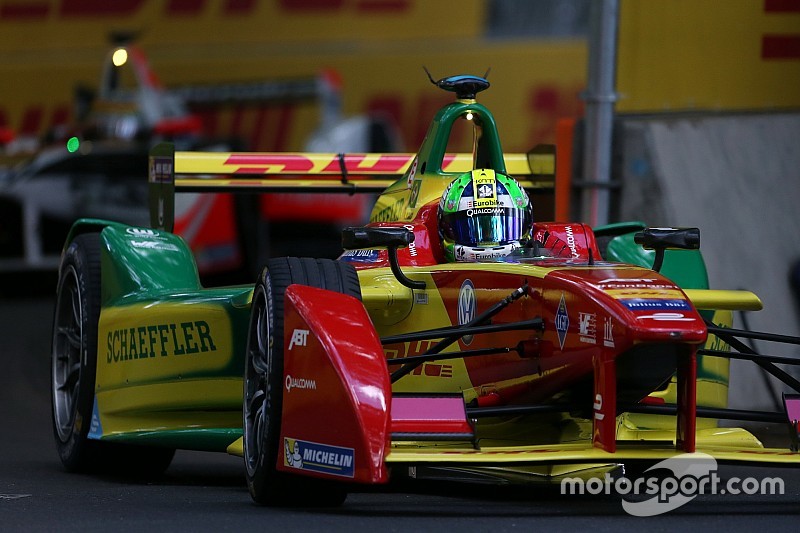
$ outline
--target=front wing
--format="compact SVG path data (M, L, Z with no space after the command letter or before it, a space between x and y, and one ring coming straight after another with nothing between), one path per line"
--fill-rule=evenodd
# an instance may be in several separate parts
M548 411L549 421L557 420L562 429L550 443L537 436L540 420L535 409L529 412L489 413L489 429L474 422L487 414L465 405L460 395L422 394L392 394L380 339L373 335L359 336L359 346L353 347L352 336L331 334L346 325L349 331L375 331L361 303L349 297L310 287L290 286L286 293L286 382L292 393L284 395L282 441L300 442L309 450L307 457L328 460L330 468L352 464L356 467L327 475L319 470L301 471L279 452L278 469L298 474L371 484L387 482L391 467L478 468L533 467L551 465L617 465L630 462L652 463L685 454L704 453L723 463L800 466L800 453L796 452L798 421L791 419L799 401L796 396L786 396L787 414L747 412L746 420L784 421L794 432L794 443L788 448L767 448L748 431L738 428L694 427L696 417L735 418L736 412L723 409L707 410L690 404L682 407L690 423L675 416L673 428L645 429L626 426L627 405L618 407L619 416L611 416L616 428L612 444L598 436L597 421L575 418L564 412ZM652 414L674 413L681 407L636 405L629 411ZM241 438L227 449L230 454L243 455ZM303 332L303 349L297 350L298 330ZM693 438L679 438L679 434L691 427ZM328 377L315 380L315 374Z

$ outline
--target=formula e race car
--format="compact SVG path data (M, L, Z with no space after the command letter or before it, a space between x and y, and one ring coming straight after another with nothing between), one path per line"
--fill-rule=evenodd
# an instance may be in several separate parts
M63 252L53 333L52 384L54 434L61 460L69 471L157 473L168 467L175 449L225 451L243 457L248 486L255 502L271 504L339 504L356 484L381 484L396 476L524 483L603 475L631 462L653 463L685 453L702 451L722 462L798 464L798 395L785 395L786 413L727 409L728 359L750 359L800 393L800 383L777 364L797 364L794 359L755 354L739 337L798 344L798 338L732 330L731 310L758 310L762 304L753 292L709 290L695 228L649 228L635 222L592 229L583 224L532 221L529 197L542 198L553 189L554 151L541 147L528 154L503 154L493 114L475 99L489 82L477 76L454 76L434 82L457 97L436 114L418 154L192 153L161 144L152 150L149 165L151 228L85 218L74 223ZM253 285L210 288L200 286L195 262L185 242L173 233L175 192L380 192L368 225L344 230L339 260L287 257L271 258ZM784 449L766 448L746 429L717 427L719 418L787 424L793 437ZM447 153L448 138L457 121L475 130L473 154Z

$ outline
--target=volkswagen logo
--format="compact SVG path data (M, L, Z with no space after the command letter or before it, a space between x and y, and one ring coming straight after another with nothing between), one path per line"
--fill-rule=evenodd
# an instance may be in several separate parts
M458 322L460 326L467 324L475 318L477 305L474 286L470 280L466 279L462 284L459 291L458 302ZM470 345L473 339L473 334L462 337L463 344Z

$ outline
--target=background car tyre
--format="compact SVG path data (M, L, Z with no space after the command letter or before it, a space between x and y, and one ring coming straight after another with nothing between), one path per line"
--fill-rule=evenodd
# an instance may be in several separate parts
M247 482L253 500L261 505L282 506L337 506L344 502L346 495L345 484L279 472L276 468L280 447L279 441L282 409L283 371L284 293L290 284L300 284L334 291L361 298L360 285L354 268L349 264L327 259L291 258L276 258L268 261L255 286L252 303L245 364L243 410L244 452Z
M169 466L175 451L170 449L105 442L88 438L92 419L97 361L97 332L100 310L101 279L100 274L101 239L99 233L88 233L77 236L65 251L59 271L51 353L51 375L52 419L57 451L64 466L68 471L130 475L138 477L150 477L161 473Z

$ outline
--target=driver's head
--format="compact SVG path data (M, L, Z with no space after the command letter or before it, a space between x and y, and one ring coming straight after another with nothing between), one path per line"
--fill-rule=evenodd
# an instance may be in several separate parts
M477 169L457 177L446 189L440 202L439 215L439 229L447 261L474 261L489 260L506 256L529 240L532 229L532 206L526 193L515 179L490 169Z

